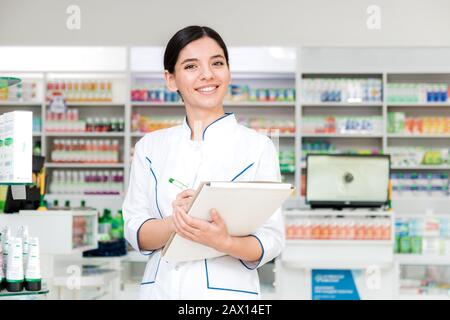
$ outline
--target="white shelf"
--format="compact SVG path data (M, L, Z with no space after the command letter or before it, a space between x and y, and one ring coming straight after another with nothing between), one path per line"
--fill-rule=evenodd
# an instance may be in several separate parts
M391 166L391 169L394 170L450 170L450 166L448 165L418 165L416 166Z
M295 138L295 134L293 133L280 133L278 136L278 137L283 138ZM275 135L272 137L276 137Z
M122 132L48 132L44 134L49 137L124 137L126 133Z
M82 106L89 107L98 107L96 106L103 107L124 107L125 105L125 103L105 102L69 102L68 101L67 106L72 107L77 106L84 107Z
M63 194L53 193L50 193L46 194L46 197L60 197L78 199L90 199L114 197L124 197L124 193L116 194Z
M86 163L47 163L46 162L45 167L50 168L124 168L124 163L112 163L114 164L108 163L94 163L90 164Z
M433 102L413 103L389 103L388 101L387 106L388 107L418 107L420 108L425 107L450 107L450 102Z
M278 136L280 138L295 138L295 134L291 133L280 133ZM131 137L142 137L149 132L132 132L131 135ZM275 137L277 137L276 136L272 136Z
M415 254L395 254L395 259L402 265L429 265L446 266L450 266L450 259L449 255L437 255Z
M309 103L306 102L302 103L303 108L304 107L381 107L383 106L382 102L367 102L355 103L335 102L318 102L314 103L314 102Z
M42 132L33 132L32 135L34 137L40 137L42 134Z
M166 107L164 106L171 107L184 107L184 104L180 102L155 102L137 101L132 101L131 104L132 108L133 106L140 107L159 107L157 106Z
M224 107L290 107L294 108L295 106L295 101L290 102L290 101L283 102L279 101L272 102L258 101L232 101L226 102L225 100L224 105Z
M312 240L290 239L286 239L286 245L315 245L345 246L362 245L390 245L393 243L392 240L342 240L336 239Z
M401 138L405 139L418 138L450 138L450 134L388 134L387 137L390 138Z
M384 136L381 134L325 134L327 133L322 134L318 133L303 133L300 135L304 138L316 138L314 137L323 138L381 138Z
M33 107L38 107L42 106L42 102L31 102L13 101L0 101L0 106L10 106Z
M437 295L417 294L400 294L397 298L397 299L402 300L450 300L450 295Z
M295 102L276 102L254 101L230 101L228 102L224 101L224 107L291 107L295 107ZM132 101L131 104L133 106L143 106L156 107L161 106L184 107L184 103L178 102L160 102Z
M295 209L291 210L287 209L283 210L283 214L287 216L302 217L307 217L330 216L354 216L358 217L369 216L376 216L391 217L394 215L394 211L378 210L372 210L364 208L359 209L346 209L340 210L318 209L302 209L304 210ZM360 240L364 243L370 243L371 240ZM319 241L324 241L325 240L313 240L313 244ZM355 240L347 240L353 242L351 243L356 243ZM378 243L381 240L377 240ZM304 241L303 239L299 241ZM343 241L342 239L338 241ZM301 199L304 201L304 198Z
M380 260L375 257L374 259L341 259L315 260L317 259L311 260L306 259L304 260L282 260L283 264L287 267L291 268L306 269L342 269L346 270L355 269L365 269L374 265L384 269L385 268L389 268L393 265L390 261L386 260Z

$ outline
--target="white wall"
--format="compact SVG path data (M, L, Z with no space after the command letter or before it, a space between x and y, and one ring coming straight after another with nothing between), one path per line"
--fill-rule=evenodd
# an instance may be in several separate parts
M57 0L0 0L0 45L165 45L171 35L180 28L190 24L209 25L221 33L228 45L238 46L247 45L265 45L362 46L450 46L450 1L446 0L269 0ZM66 27L66 8L72 4L80 5L81 11L81 30L69 31ZM381 11L381 30L368 30L366 26L367 7L372 4L380 5Z

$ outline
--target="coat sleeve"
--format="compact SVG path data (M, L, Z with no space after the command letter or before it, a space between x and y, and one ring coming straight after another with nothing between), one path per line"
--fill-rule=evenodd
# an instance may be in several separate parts
M122 207L124 222L124 234L126 239L134 249L145 255L150 255L153 251L144 251L139 248L138 239L138 235L141 227L146 221L158 218L152 210L151 205L151 201L154 197L155 182L152 177L151 168L151 162L143 153L142 147L145 140L141 139L136 145L132 163L128 188L126 196Z
M248 269L254 269L259 267L270 261L279 255L285 246L285 239L284 224L281 207L274 212L274 214L252 235L256 238L261 246L262 250L262 255L259 261L249 262L240 260ZM278 153L272 141L268 137L256 170L255 181L266 181L281 182L281 177L278 157Z

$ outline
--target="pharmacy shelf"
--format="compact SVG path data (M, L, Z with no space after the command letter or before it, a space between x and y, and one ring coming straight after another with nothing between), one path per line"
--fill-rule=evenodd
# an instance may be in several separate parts
M124 107L125 105L125 103L105 102L70 102L65 104L70 107L115 107Z
M286 239L286 245L319 245L336 246L340 246L371 245L391 245L393 244L392 240L347 240L333 239L313 240L291 239Z
M25 107L40 107L42 106L42 102L31 102L13 101L0 101L0 107L6 106Z
M416 166L391 166L391 169L394 170L450 170L450 166L448 165L418 165Z
M399 262L400 265L427 265L446 266L450 266L450 255L440 255L418 254L395 254L395 260Z
M325 134L327 133L322 134L316 133L302 133L301 136L303 138L381 138L384 136L381 134Z
M225 100L224 105L224 107L290 107L294 108L295 106L295 101L290 102L290 101L283 102L279 101L275 102L255 101L232 101L226 102Z
M54 193L50 193L46 194L46 197L49 196L53 198L61 197L77 199L92 199L110 197L125 197L124 193L114 194L72 194Z
M225 102L224 103L224 107L291 107L295 107L295 102L270 102L260 101L262 102L254 101L240 101L242 102L235 101ZM163 106L184 107L184 104L180 102L139 102L131 102L131 106L146 106L150 107Z
M180 102L154 102L136 101L131 101L130 103L133 108L133 106L138 107L159 107L157 106L165 107L163 106L172 107L184 107L184 104Z
M351 259L341 260L337 259L333 260L318 261L314 259L308 260L309 259L301 260L282 260L283 265L289 268L298 269L332 269L355 270L363 270L377 265L381 269L386 269L392 267L392 262L388 260L379 260L375 258L373 259Z
M325 102L320 102L316 103L310 102L312 103L303 102L302 105L304 107L381 107L384 105L381 103L375 102L357 103L353 103Z
M430 138L450 138L450 134L387 134L387 137L390 138L400 138L404 139L419 138L429 139Z
M388 107L411 107L415 108L432 107L450 107L450 102L434 102L414 103L389 103L388 101L387 106Z
M45 132L45 136L50 137L125 137L125 133L123 132L47 132L46 134Z
M302 217L307 217L330 216L342 216L344 215L350 217L375 216L391 217L394 215L394 211L388 211L379 209L373 210L368 209L364 208L353 209L331 210L325 209L303 210L296 209L295 206L292 209L288 207L283 210L283 214L287 216ZM367 242L371 240L362 240L363 244L369 243ZM354 245L356 240L347 240L352 242ZM314 242L318 241L322 241L321 244L325 240L313 240ZM301 201L306 201L302 196ZM298 241L304 241L303 239ZM375 240L378 242L381 240Z
M275 135L271 138L279 137L280 138L295 138L295 134L293 133L281 133L277 135Z
M46 162L45 167L50 168L120 168L124 168L124 163L72 163L47 163Z
M400 294L399 296L398 294L397 300L450 300L450 295L437 295L417 294Z
M411 215L423 216L428 213L434 215L446 215L450 216L450 196L428 197L422 196L420 197L411 195L402 197L397 195L394 193L392 201L392 205L397 217L401 217Z

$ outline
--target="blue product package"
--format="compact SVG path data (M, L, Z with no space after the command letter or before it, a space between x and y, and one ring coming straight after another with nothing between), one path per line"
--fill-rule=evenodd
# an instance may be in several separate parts
M164 101L169 102L167 101L171 101L171 92L170 92L166 90L164 92Z

